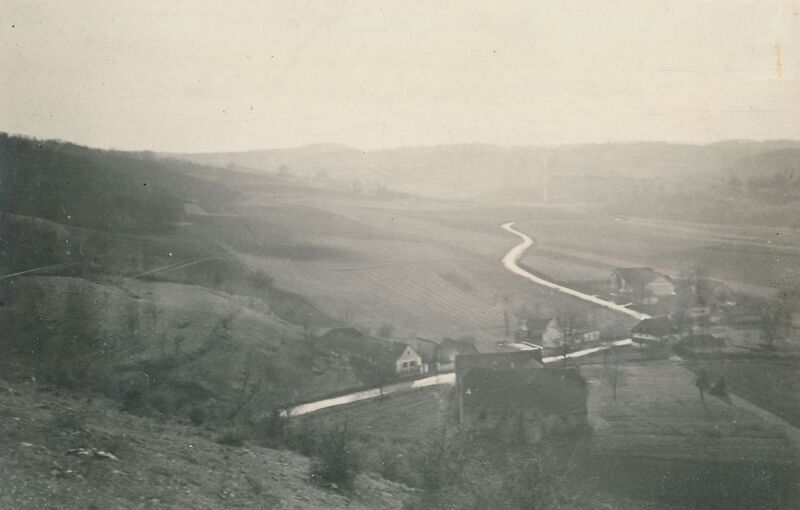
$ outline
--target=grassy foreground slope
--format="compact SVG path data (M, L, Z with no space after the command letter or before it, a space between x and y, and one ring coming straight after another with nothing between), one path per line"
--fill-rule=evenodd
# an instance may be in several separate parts
M313 486L307 479L309 460L297 454L249 445L236 448L217 444L208 431L175 423L169 420L157 421L118 412L115 405L103 399L83 399L42 391L31 384L13 384L0 379L0 486L0 507L19 510L78 509L190 508L195 509L244 508L295 509L400 509L409 489L370 475L360 475L356 482L356 495L350 498ZM114 458L87 454L96 451L110 453ZM83 448L87 455L77 454Z

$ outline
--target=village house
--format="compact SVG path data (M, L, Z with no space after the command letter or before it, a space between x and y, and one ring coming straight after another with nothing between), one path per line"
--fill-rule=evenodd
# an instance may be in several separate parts
M538 441L545 437L579 431L587 426L587 385L577 369L545 367L532 355L521 356L517 353L512 356L491 356L481 359L485 355L459 356L457 360L457 390L459 394L459 418L462 425L474 429L491 431L500 437L528 443ZM459 363L462 358L467 358L468 364Z
M677 333L677 329L672 320L667 315L642 320L631 329L631 338L633 342L640 345L645 344L661 344L670 342L676 338Z
M738 303L731 306L727 306L719 311L720 321L726 325L734 328L743 329L759 329L763 327L764 317L763 310L758 306L754 304L744 303Z
M436 360L436 354L438 347L438 343L433 340L415 335L413 342L409 343L414 347L414 350L419 354L422 359L423 363L433 367Z
M538 363L542 363L543 355L541 349L520 350L515 349L507 351L457 355L455 361L456 383L458 384L460 379L470 370L474 368L483 368L499 370L513 370L526 366L532 360Z
M557 317L547 319L528 319L521 324L515 336L517 341L528 342L547 348L554 348L558 347L563 343L566 336L569 335L571 343L579 345L588 342L599 340L600 334L599 330L583 323L576 324L569 328L563 326Z
M709 319L711 312L711 308L705 298L701 294L697 293L692 303L687 312L688 317L693 320L704 320Z
M427 372L428 366L424 363L419 353L411 346L403 343L378 339L364 334L355 328L334 328L320 337L320 344L326 348L336 353L398 375L407 375Z
M676 292L674 283L668 275L660 274L651 268L642 267L638 268L616 268L611 277L611 290L612 294L625 297L636 303L652 305L667 297L674 296Z
M472 344L467 342L445 338L437 347L435 355L435 367L437 371L450 371L454 370L456 357L460 355L478 354L478 349Z
M420 355L409 345L396 342L390 342L391 346L386 354L388 362L392 363L396 374L406 374L423 373L427 371Z

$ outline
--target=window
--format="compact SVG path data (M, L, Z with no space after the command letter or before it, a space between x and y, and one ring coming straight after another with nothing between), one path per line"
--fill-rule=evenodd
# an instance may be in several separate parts
M414 360L415 361L410 361L409 366L411 367L415 367L416 365L416 361Z
M408 368L408 362L402 362L402 367L404 368Z

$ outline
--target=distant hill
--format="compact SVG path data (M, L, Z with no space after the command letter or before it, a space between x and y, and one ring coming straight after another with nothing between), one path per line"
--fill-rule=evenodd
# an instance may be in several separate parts
M404 192L436 196L468 196L524 186L542 186L545 176L578 179L589 177L624 179L654 179L675 180L688 179L717 182L751 164L766 172L779 171L772 166L784 164L770 158L767 154L782 154L795 163L800 152L800 141L726 141L705 145L675 144L646 142L570 145L549 147L472 144L425 147L409 147L371 151L364 151L340 145L315 145L291 149L240 152L168 155L197 163L259 173L275 173L334 182L357 189L384 188Z
M199 198L208 201L224 201L234 195L222 186L191 175L203 170L185 162L157 160L149 155L97 150L57 141L43 141L0 134L0 180L3 186L0 196L0 212L42 218L66 224L113 231L165 231L182 219L185 201Z

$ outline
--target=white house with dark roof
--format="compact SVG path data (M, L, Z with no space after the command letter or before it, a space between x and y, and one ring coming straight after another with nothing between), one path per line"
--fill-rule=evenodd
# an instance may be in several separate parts
M611 290L613 294L627 297L633 301L645 304L654 304L666 297L675 295L675 284L669 276L657 272L653 269L648 267L641 267L637 268L616 268L611 276Z

